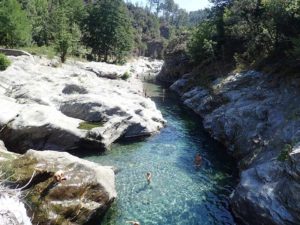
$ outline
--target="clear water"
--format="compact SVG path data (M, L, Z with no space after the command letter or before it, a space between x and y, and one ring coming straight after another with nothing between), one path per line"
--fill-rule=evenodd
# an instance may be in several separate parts
M102 155L87 156L86 159L105 165L112 165L118 168L116 176L116 186L118 194L118 198L104 219L103 225L124 225L129 220L137 220L143 225L203 225L208 224L223 225L235 224L232 216L228 208L228 198L236 183L235 166L231 158L225 154L225 149L213 141L204 131L198 117L188 110L180 106L177 101L177 97L156 85L146 84L147 93L154 100L168 122L166 127L157 135L140 142L128 143L117 143L112 146L112 150ZM203 165L197 169L193 164L195 153L200 153L203 159ZM153 176L152 183L148 186L145 175L150 170Z

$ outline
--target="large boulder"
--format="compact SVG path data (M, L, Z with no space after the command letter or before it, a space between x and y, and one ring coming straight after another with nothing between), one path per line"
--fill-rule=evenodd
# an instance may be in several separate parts
M101 151L109 148L111 143L121 138L143 137L157 133L164 125L165 121L153 102L148 98L144 98L142 84L138 77L156 73L161 66L161 61L152 61L142 58L122 66L117 66L103 63L87 62L70 62L59 67L53 67L51 61L44 58L20 56L18 57L10 57L13 63L6 71L0 73L0 137L5 143L8 149L24 153L28 148L53 150L74 151L80 149L89 149ZM130 77L126 80L121 79L126 72Z
M25 154L9 160L2 164L1 170L7 175L10 181L9 184L11 188L18 188L22 191L28 206L29 215L32 219L33 224L51 224L55 225L68 224L90 224L99 222L104 214L116 197L116 193L114 183L114 172L111 167L103 166L87 161L83 160L64 152L28 150ZM67 180L61 180L55 179L56 174L62 175Z
M242 73L230 74L212 82L209 88L198 87L192 81L192 77L183 77L170 87L182 96L182 100L186 106L192 109L203 118L204 127L210 132L213 137L227 146L228 150L238 161L238 165L241 172L241 181L231 197L231 203L234 214L246 224L273 225L300 224L300 163L299 151L300 129L300 98L299 83L296 78L277 76L270 77L255 71L250 71Z

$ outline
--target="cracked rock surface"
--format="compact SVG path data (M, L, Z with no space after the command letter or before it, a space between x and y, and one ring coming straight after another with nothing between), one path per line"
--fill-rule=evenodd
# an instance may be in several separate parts
M230 74L214 81L209 88L187 85L193 83L190 76L185 76L170 87L180 95L184 104L193 110L203 118L204 127L210 132L213 137L227 146L229 152L238 160L241 177L239 184L231 198L231 203L234 214L246 224L273 225L293 225L300 224L300 146L300 80L298 76L291 77L275 75L268 75L253 71L242 73Z
M92 62L69 62L60 66L56 62L44 58L29 56L21 56L15 57L11 56L12 65L6 71L0 72L0 136L8 149L22 153L31 148L40 150L44 149L70 151L81 149L102 151L109 148L110 144L120 138L144 137L157 133L164 125L165 121L153 102L143 96L142 82L137 78L158 72L162 63L158 61L152 61L142 58L121 66ZM122 77L126 73L130 75L129 79L123 81Z

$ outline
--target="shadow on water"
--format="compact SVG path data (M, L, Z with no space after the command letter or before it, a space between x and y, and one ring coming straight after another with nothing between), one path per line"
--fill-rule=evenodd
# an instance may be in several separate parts
M138 142L124 141L113 144L111 150L102 155L86 156L86 159L105 165L112 165L118 168L120 172L116 176L116 186L118 194L116 201L104 218L102 225L124 225L129 220L138 220L141 224L154 225L158 224L179 225L198 225L218 224L231 225L235 223L229 209L229 196L237 182L237 175L236 166L233 159L227 155L224 147L210 138L203 128L201 119L190 110L184 107L179 103L178 96L154 84L145 84L146 92L156 104L157 108L161 110L164 117L168 122L166 127L157 135ZM200 168L196 169L193 162L196 152L202 156L203 162ZM149 186L146 181L145 176L146 171L151 171L153 175L153 181Z

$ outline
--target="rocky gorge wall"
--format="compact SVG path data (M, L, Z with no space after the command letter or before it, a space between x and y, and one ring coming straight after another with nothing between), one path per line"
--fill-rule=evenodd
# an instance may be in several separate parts
M271 76L254 71L230 74L214 81L208 89L196 85L193 76L187 75L175 82L170 88L180 95L184 105L190 108L203 118L203 125L215 139L223 143L231 154L238 160L240 172L240 182L231 197L231 206L236 217L245 224L254 225L293 225L300 224L300 120L300 77Z

